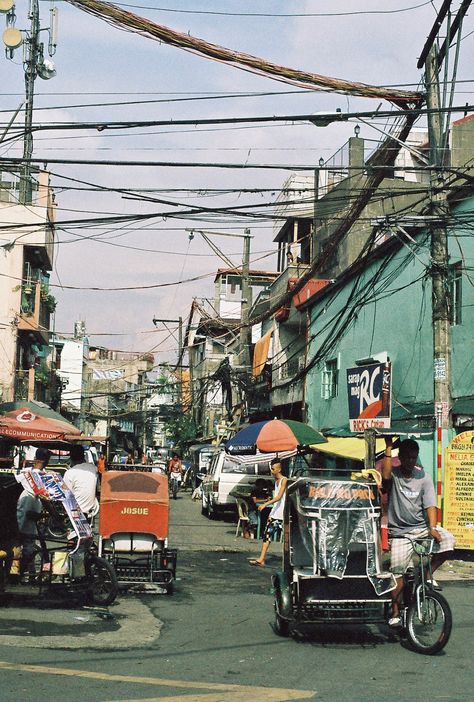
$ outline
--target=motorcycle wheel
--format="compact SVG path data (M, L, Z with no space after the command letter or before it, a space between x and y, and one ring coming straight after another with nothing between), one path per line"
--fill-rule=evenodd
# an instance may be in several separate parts
M290 627L290 623L284 619L275 611L275 616L274 627L276 634L282 637L289 637L291 632Z
M89 596L91 601L96 605L105 606L109 605L115 600L118 593L118 585L115 571L111 563L105 559L91 554L88 562L87 569L87 575L89 582Z
M452 627L452 616L449 604L445 598L436 591L427 591L421 606L421 620L418 614L418 608L416 602L412 603L407 611L406 626L406 634L410 644L415 651L427 655L432 655L442 650L449 640Z

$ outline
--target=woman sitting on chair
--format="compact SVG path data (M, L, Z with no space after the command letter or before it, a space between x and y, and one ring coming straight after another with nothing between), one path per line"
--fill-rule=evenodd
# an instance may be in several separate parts
M262 478L258 478L255 483L248 500L248 515L249 519L246 531L244 534L244 538L256 538L259 516L258 515L258 506L263 503L267 502L270 498L271 492L266 480ZM262 519L262 513L259 518Z

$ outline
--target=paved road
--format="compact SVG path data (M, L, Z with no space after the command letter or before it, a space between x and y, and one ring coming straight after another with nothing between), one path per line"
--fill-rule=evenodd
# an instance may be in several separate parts
M174 597L150 595L123 595L109 611L50 606L40 609L34 601L20 606L15 602L0 611L0 698L2 702L31 702L44 698L65 698L69 702L115 702L126 700L159 700L191 702L236 702L316 699L331 702L341 699L369 702L413 700L470 700L472 691L472 636L474 621L474 598L471 580L445 582L444 591L452 605L455 623L452 638L443 655L427 658L406 650L384 629L333 630L318 633L309 631L289 640L277 638L272 629L272 602L269 577L273 566L278 568L278 544L272 544L273 555L265 571L249 567L246 560L258 552L258 543L234 538L235 525L230 522L211 522L201 516L199 505L184 497L172 503L171 545L180 547L177 588Z

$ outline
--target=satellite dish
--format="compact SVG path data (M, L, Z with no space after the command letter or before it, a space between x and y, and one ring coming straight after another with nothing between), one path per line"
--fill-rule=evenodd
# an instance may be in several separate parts
M0 13L5 13L9 12L12 8L14 4L14 0L0 0Z
M56 75L56 69L54 63L48 59L44 59L42 63L38 65L37 70L39 77L45 80L48 80L52 78Z
M3 41L7 49L13 50L18 48L23 42L23 38L21 32L17 29L13 27L8 27L3 33Z

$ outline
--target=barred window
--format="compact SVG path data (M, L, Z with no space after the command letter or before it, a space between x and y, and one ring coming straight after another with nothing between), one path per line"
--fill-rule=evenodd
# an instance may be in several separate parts
M326 399L335 398L338 394L338 358L329 360L325 363L325 367L322 372L321 393L321 398Z

